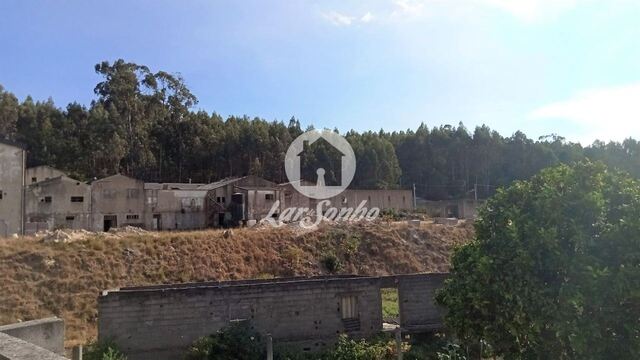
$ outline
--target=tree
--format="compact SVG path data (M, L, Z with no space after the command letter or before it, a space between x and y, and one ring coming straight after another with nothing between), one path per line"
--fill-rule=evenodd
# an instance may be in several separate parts
M454 252L451 274L436 299L448 309L446 323L461 339L475 345L482 338L500 355L507 359L634 359L640 357L640 213L640 183L625 173L610 170L601 163L582 162L572 166L562 165L544 170L528 181L518 181L489 200L476 225L476 240Z

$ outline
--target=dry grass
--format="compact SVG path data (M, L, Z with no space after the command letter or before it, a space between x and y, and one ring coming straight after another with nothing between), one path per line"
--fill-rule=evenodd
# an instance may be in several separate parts
M135 234L116 239L97 236L67 244L57 243L44 243L30 238L0 240L0 325L54 315L64 318L66 325L66 346L83 343L96 336L96 298L102 290L135 285L298 275L314 275L326 273L320 260L330 252L340 260L342 273L377 275L419 272L439 272L448 270L448 260L453 246L466 242L474 234L470 224L451 227L427 224L418 229L409 228L406 224L394 223L375 223L377 224L328 226L313 232L302 234L291 229L234 229L232 238L224 238L222 231L214 230L187 232Z

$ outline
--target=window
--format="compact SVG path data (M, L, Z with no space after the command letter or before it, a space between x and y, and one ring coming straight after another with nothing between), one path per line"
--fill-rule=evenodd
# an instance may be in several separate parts
M45 196L43 200L46 203L52 203L52 197L50 196Z
M4 194L2 190L0 190L0 200L4 199L3 198L3 194Z
M127 189L127 198L132 199L137 199L139 196L139 190L137 189Z
M129 220L137 220L139 219L139 215L135 214L130 214L132 215L126 215L126 219Z
M225 198L224 196L220 197L219 195L217 198L217 202L220 203L226 203Z
M37 177L32 177L31 179L32 183L36 183L37 181Z
M348 197L344 196L342 198L342 204L347 204L347 198Z
M69 221L73 221L75 220L75 216L66 216L66 220Z
M158 199L158 191L156 190L152 190L148 192L149 196L148 195L147 200L148 204L153 206L157 205Z
M103 189L102 192L103 198L108 199L112 199L116 197L116 191L112 189Z
M74 203L80 203L84 202L84 197L82 196L72 196L70 201Z
M341 309L342 319L355 319L359 318L357 307L357 297L352 295L348 296L341 296Z
M274 199L274 194L265 194L265 200L269 201L273 201Z

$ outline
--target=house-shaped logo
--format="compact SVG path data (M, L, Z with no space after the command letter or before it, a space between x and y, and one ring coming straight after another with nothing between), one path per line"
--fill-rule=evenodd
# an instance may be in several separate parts
M343 192L349 185L354 178L356 167L356 161L354 152L352 148L345 138L334 132L326 130L322 131L311 130L302 134L292 142L287 151L285 158L285 168L286 174L293 187L302 194L310 198L317 199L327 199L335 196ZM316 169L317 179L315 185L304 185L301 176L301 166L302 168L301 154L305 148L305 143L310 145L322 138L341 153L341 169L340 184L336 186L326 186L324 177L326 169L320 168Z

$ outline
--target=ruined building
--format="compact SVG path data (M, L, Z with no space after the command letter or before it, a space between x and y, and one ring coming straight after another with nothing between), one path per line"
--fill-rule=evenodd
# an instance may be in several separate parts
M0 139L0 237L6 237L15 234L22 234L24 230L24 223L23 219L24 211L24 184L25 174L26 152L23 146L19 144L5 140Z
M442 286L446 274L414 274L379 277L371 277L350 275L306 278L292 278L195 283L125 288L103 292L98 301L98 340L110 339L115 342L130 360L149 359L175 359L183 357L188 347L197 339L212 334L233 322L248 321L259 333L272 335L274 343L297 347L304 351L318 351L335 342L339 334L349 334L355 337L368 337L383 330L381 289L386 288L397 288L399 312L399 324L404 332L422 332L442 328L442 310L434 304L435 291Z

